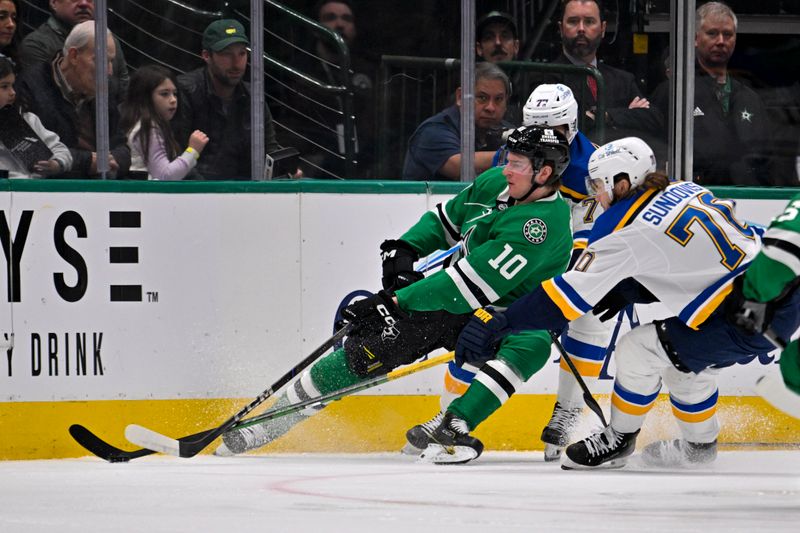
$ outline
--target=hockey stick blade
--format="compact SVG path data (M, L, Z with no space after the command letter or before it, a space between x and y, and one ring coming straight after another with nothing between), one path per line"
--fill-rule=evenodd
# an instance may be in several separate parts
M779 374L767 374L758 379L755 386L756 392L770 404L777 409L795 418L800 419L800 395L796 394L787 388L782 378Z
M185 458L193 457L207 447L217 438L232 428L259 405L272 396L295 377L315 362L331 347L347 334L352 327L350 323L341 328L303 360L288 371L252 401L246 405L230 418L217 427L202 433L199 438L192 439L187 437L179 439L174 439L161 435L165 439L169 440L169 443L159 439L153 440L158 433L147 430L146 439L156 446L160 447L160 451ZM133 437L145 436L142 432L134 429L131 433ZM131 442L145 446L145 445L131 439ZM177 442L177 454L173 453L176 449L174 442ZM143 430L147 429L139 426Z
M180 441L176 439L172 439L154 431L136 424L130 424L125 429L125 437L129 441L152 451L176 456L180 455Z
M134 459L154 454L156 452L149 449L142 449L130 451L123 450L108 443L96 435L87 428L79 424L74 424L69 427L69 432L75 441L85 449L101 459L111 462L127 462ZM195 439L207 433L207 431L194 434L183 438L187 439Z

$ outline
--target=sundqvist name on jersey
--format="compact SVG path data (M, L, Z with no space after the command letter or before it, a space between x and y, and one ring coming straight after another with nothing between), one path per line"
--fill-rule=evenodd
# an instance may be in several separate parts
M644 211L641 218L646 221L656 226L660 224L673 208L677 207L686 199L707 191L703 187L691 182L688 182L675 185L662 192L657 200L653 201L651 205Z

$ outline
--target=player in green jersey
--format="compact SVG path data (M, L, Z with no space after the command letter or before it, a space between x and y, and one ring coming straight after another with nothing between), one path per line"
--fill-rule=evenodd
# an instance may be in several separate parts
M381 246L383 265L383 291L345 307L341 315L353 326L342 348L320 359L281 394L277 405L285 405L331 392L410 363L439 348L453 349L459 332L474 310L490 304L504 307L546 279L565 271L571 251L570 209L558 192L560 176L569 163L569 146L565 136L549 128L520 127L508 136L509 160L507 166L489 169L456 196L425 214L400 239L385 241ZM530 377L544 365L550 355L550 338L546 332L531 332L508 337L498 349L497 358L478 373L476 383L461 400L460 420L472 429L511 396L514 387ZM286 433L291 428L323 407L318 407L225 434L217 455L238 454L264 445ZM445 268L424 278L412 268L418 258L461 242L461 247ZM481 453L482 445L469 441L473 446L467 453L472 459Z
M737 292L740 296L735 305L735 322L749 333L763 332L780 346L784 345L779 361L783 384L766 375L767 381L761 380L756 389L777 407L800 418L800 347L797 339L786 345L784 339L776 339L770 329L773 312L800 284L800 195L796 195L789 203L782 214L774 219L763 238L763 247L749 267Z

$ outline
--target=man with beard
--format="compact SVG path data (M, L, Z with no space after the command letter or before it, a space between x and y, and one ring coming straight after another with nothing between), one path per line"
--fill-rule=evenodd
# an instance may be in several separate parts
M23 70L37 63L51 63L57 52L62 50L66 38L73 27L79 23L94 19L94 5L93 0L48 0L52 13L46 22L25 37L19 47L18 58ZM115 39L116 53L113 64L113 73L110 79L111 84L110 91L113 101L121 102L126 93L129 80L129 73L120 43Z
M729 7L721 2L708 2L696 10L696 26L695 45L696 57L694 107L694 179L704 185L772 185L765 149L770 145L766 111L758 95L750 88L731 76L728 66L736 44L737 17ZM653 104L667 117L669 101L669 84L665 81L653 92Z
M205 132L210 139L196 168L198 173L205 179L222 180L252 180L251 163L251 109L249 84L243 81L247 65L249 41L243 26L236 20L223 19L212 22L203 32L201 56L206 65L177 77L180 94L178 111L172 123L177 139L188 139L192 131L199 130ZM264 106L265 152L270 153L278 149L272 118L269 109Z
M499 11L491 11L478 20L476 30L476 54L480 59L494 63L501 61L511 61L515 60L519 51L520 43L515 22L510 15Z
M649 110L650 105L639 89L632 74L598 61L597 51L605 35L607 22L601 0L563 0L562 5L562 15L559 22L559 29L562 41L562 52L553 62L562 64L593 67L601 72L605 87L605 140L620 138L635 132L640 136L656 130L661 124L659 115ZM600 141L593 132L598 95L596 80L590 76L564 75L561 82L572 88L578 100L580 112L585 116L580 129L595 141Z
M500 11L490 11L479 19L476 26L476 50L477 60L495 63L503 61L516 61L520 46L516 24L511 15ZM512 91L508 99L505 117L511 124L520 124L522 116L522 104L520 96ZM508 72L509 77L513 78L512 87L527 87L528 83L520 83L523 74L519 72Z

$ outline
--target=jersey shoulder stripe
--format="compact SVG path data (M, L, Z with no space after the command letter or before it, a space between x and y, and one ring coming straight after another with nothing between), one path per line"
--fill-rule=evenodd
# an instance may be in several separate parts
M564 197L575 203L579 202L589 197L587 194L571 189L563 183L562 184L559 189L559 190Z
M589 242L590 244L610 234L623 228L632 223L635 219L653 200L659 191L655 189L649 189L617 203L612 206L598 217L591 231Z
M442 204L440 203L436 205L438 217L444 230L447 241L451 246L460 241L461 237L460 232L460 228L454 224L448 216Z
M796 275L800 275L800 234L795 232L772 227L765 235L763 241L763 252L765 256L784 265L792 271Z

